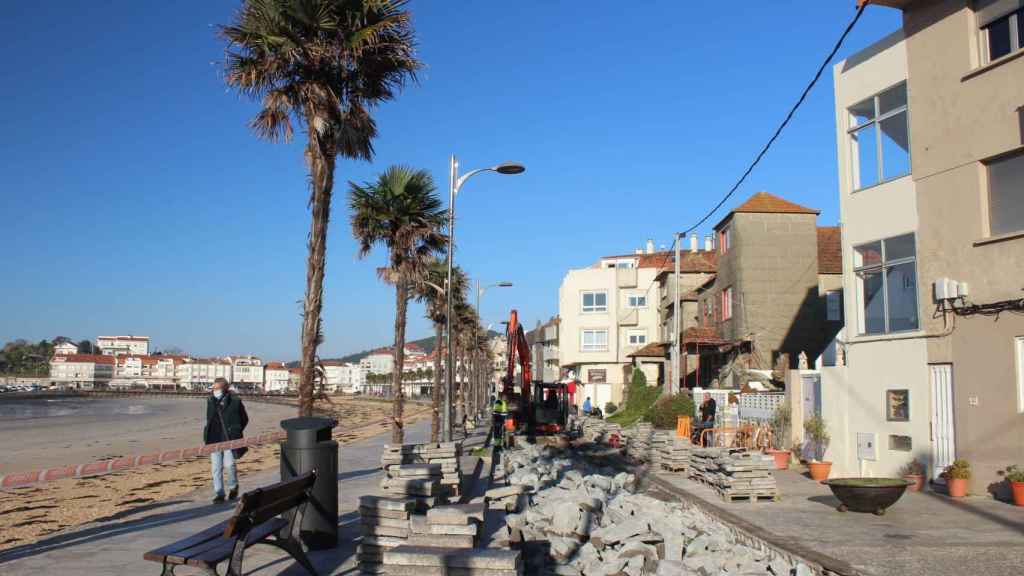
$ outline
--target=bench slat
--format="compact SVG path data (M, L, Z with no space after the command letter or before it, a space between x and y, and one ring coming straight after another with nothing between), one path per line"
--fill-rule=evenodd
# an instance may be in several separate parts
M162 562L167 556L172 555L205 542L222 537L225 528L229 521L224 521L192 536L186 538L150 551L144 554L144 559L152 561Z
M191 556L185 564L200 567L213 567L231 555L234 545L234 539L228 538L220 538L215 546L206 549L202 552ZM253 545L264 539L287 525L287 519L275 518L256 527L247 534L246 541L246 547Z
M307 490L312 487L316 479L316 472L309 472L293 479L275 484L268 487L254 490L243 495L235 515L230 519L224 530L224 536L230 538L238 535L253 525L257 525L286 511L302 504L307 498Z

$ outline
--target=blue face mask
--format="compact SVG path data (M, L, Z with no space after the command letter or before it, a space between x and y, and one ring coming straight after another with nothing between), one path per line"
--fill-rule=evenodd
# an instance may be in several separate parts
M214 390L213 395L216 399L220 399L224 396L222 395L224 394L222 390Z

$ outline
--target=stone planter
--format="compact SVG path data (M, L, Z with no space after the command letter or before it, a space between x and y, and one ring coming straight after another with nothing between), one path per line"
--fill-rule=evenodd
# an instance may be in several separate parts
M809 473L812 479L816 481L822 481L827 479L830 473L832 464L830 461L826 462L811 461L807 463Z
M841 512L852 511L883 515L886 509L894 504L899 499L910 484L908 480L892 478L843 478L822 481L828 486L841 503L837 509Z

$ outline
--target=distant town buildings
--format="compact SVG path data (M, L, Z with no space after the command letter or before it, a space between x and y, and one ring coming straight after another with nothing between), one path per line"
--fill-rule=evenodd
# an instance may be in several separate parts
M53 384L63 387L79 389L92 389L96 387L104 387L114 378L114 357L101 355L73 354L56 354L50 362L50 379Z
M139 355L148 355L150 352L150 338L147 336L98 336L96 343L102 354L115 356L128 354Z
M58 344L54 347L54 355L69 355L78 354L79 350L77 345L69 341L65 341Z

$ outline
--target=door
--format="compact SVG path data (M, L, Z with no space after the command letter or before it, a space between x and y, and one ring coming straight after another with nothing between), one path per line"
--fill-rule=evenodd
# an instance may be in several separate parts
M952 364L932 364L930 368L932 416L931 421L933 476L936 481L943 481L939 476L945 467L951 464L955 458L955 437L953 403L953 387Z
M821 385L820 374L816 373L805 373L801 374L802 382L803 406L804 410L803 412L805 420L811 416L821 414Z

